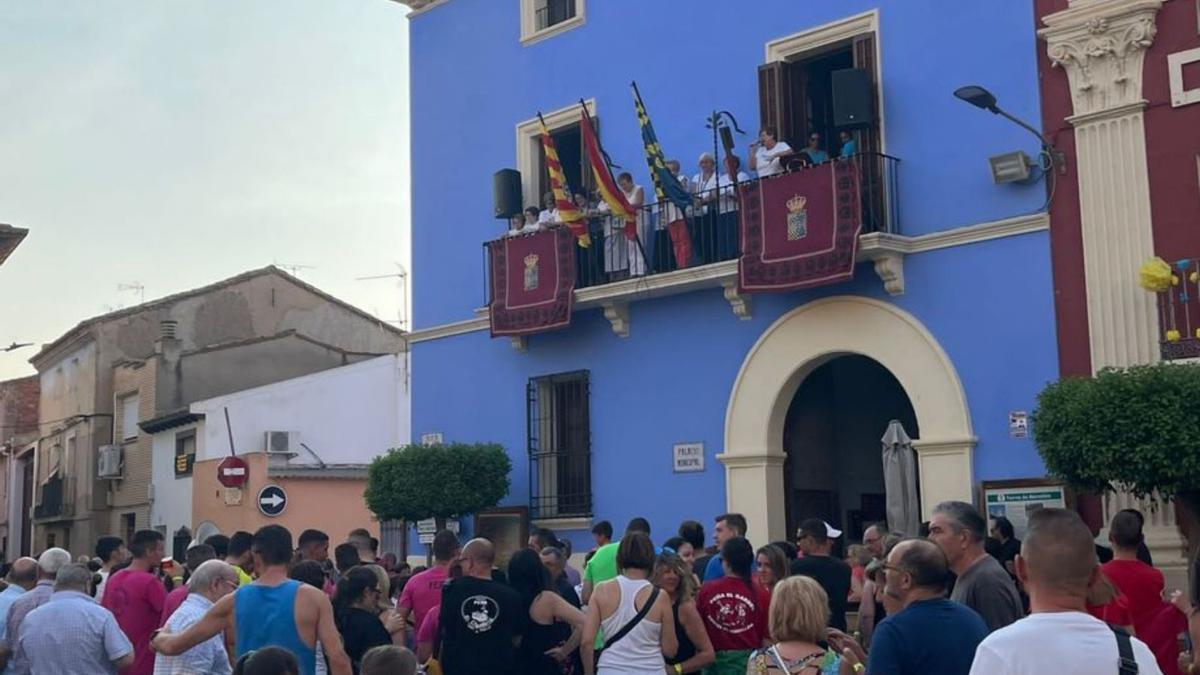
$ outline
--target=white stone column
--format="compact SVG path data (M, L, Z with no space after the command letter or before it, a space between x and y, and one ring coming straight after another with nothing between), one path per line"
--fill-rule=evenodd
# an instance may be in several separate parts
M1156 15L1164 0L1071 0L1067 9L1041 18L1046 27L1038 32L1046 42L1051 63L1067 71L1074 112L1067 120L1075 127L1075 134L1091 364L1094 370L1157 362L1160 358L1157 314L1153 296L1139 287L1137 277L1140 265L1154 254L1143 112L1147 103L1142 94L1144 54L1156 36ZM1146 516L1145 538L1157 565L1163 568L1170 581L1185 568L1182 541L1175 524L1173 504L1138 499L1124 492L1105 496L1104 513L1106 525L1120 508L1136 508Z
M1050 60L1068 73L1074 113L1068 120L1075 128L1090 347L1093 370L1158 361L1158 332L1154 297L1137 286L1139 265L1154 254L1143 114L1142 77L1144 54L1156 35L1155 16L1163 0L1072 0L1068 9L1042 18L1046 27L1038 33L1047 41Z
M742 455L727 453L716 456L726 466L727 512L744 514L748 527L747 538L759 545L774 541L791 540L791 534L786 532L786 504L784 490L783 466L786 457L782 454Z

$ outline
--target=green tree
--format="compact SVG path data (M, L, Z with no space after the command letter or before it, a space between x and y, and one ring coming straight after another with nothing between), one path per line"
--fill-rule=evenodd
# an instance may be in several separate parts
M1181 528L1188 537L1193 565L1200 542L1200 406L1200 364L1163 364L1104 370L1090 378L1069 378L1050 384L1040 393L1032 427L1035 443L1050 473L1083 490L1098 492L1121 489L1142 497L1174 498Z
M412 522L433 517L441 528L446 518L471 514L495 506L509 493L511 462L502 446L495 444L450 444L446 445L411 445L392 449L374 460L369 468L368 483L365 495L367 506L382 520L403 520Z

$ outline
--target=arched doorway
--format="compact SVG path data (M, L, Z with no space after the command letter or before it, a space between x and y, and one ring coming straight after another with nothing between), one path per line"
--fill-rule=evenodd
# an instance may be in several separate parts
M786 525L787 533L793 533L804 518L818 517L846 532L847 540L860 538L864 524L886 519L886 493L880 441L892 420L899 421L911 438L920 436L915 413L905 390L892 374L875 360L863 355L850 354L834 357L814 369L802 381L787 410L783 434Z
M726 466L726 509L746 515L754 541L782 539L788 534L784 471L784 433L789 409L805 377L839 356L858 355L868 357L890 373L906 393L913 409L920 437L914 437L918 468L921 512L926 519L935 503L949 499L972 501L972 451L975 441L965 395L953 364L931 333L914 316L891 304L859 296L836 296L812 302L790 311L768 328L748 353L734 383L726 416L724 452L717 458Z

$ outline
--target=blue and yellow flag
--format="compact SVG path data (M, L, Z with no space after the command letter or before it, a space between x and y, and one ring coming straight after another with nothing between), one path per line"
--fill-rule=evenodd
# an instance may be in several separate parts
M693 197L670 172L665 165L666 160L644 105L635 81L632 85L637 115L642 134L645 152L659 204L669 201L681 209L685 209L692 204Z

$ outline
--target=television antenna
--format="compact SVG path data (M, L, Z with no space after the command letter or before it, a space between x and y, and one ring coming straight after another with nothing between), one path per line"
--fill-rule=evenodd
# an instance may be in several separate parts
M118 292L125 292L132 291L138 293L139 297L139 304L144 304L145 290L144 285L136 281L129 283L118 283L117 288Z
M288 272L293 276L299 277L299 270L307 270L316 269L316 266L311 265L288 263L273 262L273 265Z
M394 278L397 279L397 287L400 291L400 309L396 323L401 330L407 330L407 281L408 275L407 271L401 263L395 262L397 272L390 274L356 277L355 280L360 281L374 280Z

